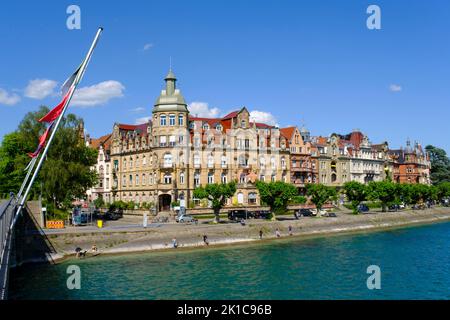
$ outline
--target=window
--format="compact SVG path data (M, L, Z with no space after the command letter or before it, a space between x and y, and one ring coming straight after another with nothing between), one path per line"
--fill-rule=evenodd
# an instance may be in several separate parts
M222 155L221 158L221 166L222 168L226 168L227 166L227 159L226 155Z
M126 182L126 177L127 176L123 175L123 179L122 182L123 186L126 186L127 182L126 184L127 180Z
M274 169L276 168L276 163L275 158L273 155L270 160L271 164L271 168Z
M200 137L196 136L195 138L194 136L194 145L195 147L199 147L200 145Z
M126 159L124 159L123 162L123 169L126 169L127 165Z
M211 172L209 172L208 175L208 184L213 184L214 182L214 174Z
M196 187L200 185L200 175L197 171L194 175L194 186L196 186Z
M183 126L183 121L184 123L183 116L181 113L178 117L178 124L179 126Z
M166 173L164 176L164 184L171 184L172 182L172 178L171 174Z
M286 162L285 157L282 157L281 160L281 165L282 169L286 169Z
M261 174L259 180L263 182L265 182L265 175Z
M180 135L178 141L179 141L179 145L183 145L184 141L184 136L182 135Z
M145 166L147 163L145 154L143 157L142 164Z
M167 137L165 136L161 136L160 139L160 147L166 147L167 145Z
M165 154L164 157L164 168L167 168L172 167L172 155L170 154Z
M139 156L136 156L136 161L135 166L138 167L139 167L140 163L139 160Z
M203 126L203 130L209 130L209 126L206 122Z
M144 173L142 176L142 185L145 185L146 183L146 176Z
M169 145L170 147L174 147L175 145L175 135L174 137L173 135L169 137Z
M245 120L241 120L241 128L245 128L246 126L246 121Z
M246 183L246 174L242 173L240 176L239 182L242 183Z
M106 183L105 188L108 189L109 189L109 178L106 178Z
M266 161L264 157L261 157L260 160L260 165L261 169L264 169L266 164Z
M129 175L129 185L132 186L133 184L133 176L131 175Z
M133 159L131 156L129 159L129 168L132 169L133 167Z
M222 173L221 176L221 182L225 184L226 182L227 184L227 175L224 173Z
M214 159L213 155L209 155L208 158L208 168L213 168L214 166Z
M276 177L275 174L272 174L271 177L271 182L275 182L276 181Z
M160 126L166 126L166 115L161 115L160 120Z
M197 154L195 154L194 157L194 167L200 167L200 156Z
M257 194L253 192L251 192L250 194L249 192L248 199L249 204L256 204Z
M286 182L286 176L284 173L282 176L282 182Z
M135 184L138 185L139 185L139 176L140 175L136 174L135 179Z
M239 166L243 167L247 167L248 165L248 157L247 157L244 155L240 155L238 159Z
M222 125L218 124L216 127L216 130L219 132L221 132L223 129Z
M183 172L181 173L180 174L180 184L184 184L184 177L185 177Z
M175 116L174 114L170 114L169 117L169 124L170 126L174 126L175 124Z
M243 204L244 202L244 194L241 192L239 192L237 196L237 199L239 204Z

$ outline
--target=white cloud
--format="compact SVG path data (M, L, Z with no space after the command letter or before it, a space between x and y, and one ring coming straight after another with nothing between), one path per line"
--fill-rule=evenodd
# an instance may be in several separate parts
M1 88L0 89L0 104L3 104L11 106L17 104L21 99L19 95L15 94L9 93L5 90Z
M201 117L211 118L215 118L219 117L220 111L220 109L216 108L209 108L208 103L202 102L193 102L189 104L188 108L192 116Z
M29 98L36 99L43 99L53 94L54 94L54 90L57 85L57 82L53 80L45 79L33 79L35 80L30 80L28 85L25 89L25 91L24 95Z
M402 87L399 85L395 84L391 84L389 88L390 91L393 92L398 92L402 91Z
M88 87L84 87L76 90L74 96L72 100L72 105L76 106L85 107L89 107L98 105L102 105L106 103L111 99L116 98L123 97L125 88L120 82L112 80L108 80Z
M276 118L271 114L272 113L261 111L255 110L250 112L250 121L253 122L259 122L264 123L269 125L278 126Z
M151 121L151 117L150 116L148 117L143 117L136 119L135 124L142 124L147 123L150 119Z
M146 51L152 48L153 46L153 44L152 43L148 43L144 45L143 50L144 51Z
M136 107L138 108L134 108L130 110L132 113L141 113L145 111L145 108L141 107Z

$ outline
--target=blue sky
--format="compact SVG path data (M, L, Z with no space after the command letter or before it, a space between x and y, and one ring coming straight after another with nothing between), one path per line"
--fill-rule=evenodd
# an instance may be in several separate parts
M163 86L163 79L168 70L170 56L179 87L197 115L220 115L245 106L256 115L281 126L306 124L313 135L328 135L334 132L346 133L355 128L361 129L375 143L388 140L393 148L404 145L407 138L442 147L450 153L449 128L450 108L450 1L432 1L260 1L76 1L2 2L0 8L0 137L14 130L26 112L36 110L42 104L53 106L59 102L58 88L82 60L99 25L105 30L80 87L80 94L70 111L84 118L86 129L93 138L111 132L114 122L133 123L150 116L153 104ZM67 8L71 3L81 7L81 30L68 30L66 26ZM367 8L371 3L381 7L381 30L370 30L366 28Z

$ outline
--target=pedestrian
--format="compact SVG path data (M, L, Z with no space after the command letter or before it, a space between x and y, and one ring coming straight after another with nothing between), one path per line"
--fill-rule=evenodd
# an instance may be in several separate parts
M178 247L178 243L176 238L175 236L172 240L173 249L174 247L175 249Z
M293 235L293 229L291 225L289 225L288 229L290 237L291 236Z
M143 228L147 228L148 222L148 217L147 212L144 212L143 219Z
M276 232L275 233L277 238L280 238L281 236L281 234L278 228L276 228Z
M204 244L209 245L209 241L208 240L207 235L203 235L203 240Z
M242 226L245 226L245 220L243 217L240 222Z
M262 228L261 230L260 228L259 235L259 239L262 240L263 234Z

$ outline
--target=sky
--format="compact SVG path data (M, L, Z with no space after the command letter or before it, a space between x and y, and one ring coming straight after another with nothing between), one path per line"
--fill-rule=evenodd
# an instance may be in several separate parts
M104 27L104 31L69 111L84 119L86 131L92 138L111 133L114 122L136 124L149 118L154 103L164 85L163 80L171 65L178 79L177 83L188 104L192 114L200 116L220 116L245 106L256 120L281 126L304 125L315 135L327 136L335 132L344 134L359 128L374 143L388 141L392 149L404 146L407 139L441 147L450 153L449 125L450 113L450 2L441 0L417 1L359 1L291 0L273 1L253 0L177 1L18 1L0 3L0 139L6 134L15 130L26 112L37 110L40 105L55 106L60 100L59 87L82 61L99 26ZM367 29L368 5L377 4L381 11L381 30ZM81 29L69 30L66 22L70 15L66 11L71 4L78 5L81 11Z

